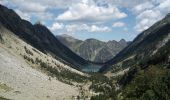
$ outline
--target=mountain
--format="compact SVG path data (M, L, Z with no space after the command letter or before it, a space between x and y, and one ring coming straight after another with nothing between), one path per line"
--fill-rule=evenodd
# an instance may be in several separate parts
M68 47L73 51L77 48L75 47L79 45L84 41L77 39L76 39L73 37L69 35L65 34L61 35L57 35L56 38L62 43L66 46Z
M83 66L88 64L88 62L79 56L77 55L64 45L43 25L41 24L37 24L33 25L29 22L20 18L14 11L5 7L1 5L0 6L0 23L6 28L12 32L20 38L37 49L47 54L49 54L56 58L57 59L65 63L68 63L73 67L77 69L81 69Z
M118 94L118 98L124 100L169 100L170 98L170 94L169 96L170 90L169 91L170 85L170 80L169 82L170 76L170 15L169 13L166 17L156 23L148 29L144 31L140 34L124 49L114 57L114 58L107 62L105 64L100 70L100 72L102 72L107 76L114 79L117 78L117 87L118 87L120 91Z
M21 19L14 11L0 5L0 99L5 100L61 100L65 99L72 100L111 100L109 99L118 100L170 100L170 35L170 13L163 19L152 26L140 34L126 47L112 59L105 63L100 72L104 73L87 73L79 71L84 65L88 64L85 68L90 68L95 67L91 70L95 70L97 66L100 67L101 65L92 63L91 64L75 54L62 44L60 42L44 25L38 24L33 25L27 21ZM114 47L119 48L116 41L109 41L108 43L100 42L94 39L88 39L85 41L71 39L69 35L66 39L72 41L68 43L77 43L82 42L78 45L83 45L81 49L87 47L92 48L88 51L93 53L92 49L96 49L100 45L106 44L100 51L101 55L108 53L110 49L114 52ZM126 41L122 39L118 43L126 46ZM108 48L113 46L113 48Z
M0 100L39 100L56 99L62 100L68 98L72 98L72 96L76 96L79 95L79 91L78 93L79 88L72 85L74 82L83 82L86 78L86 74L74 69L70 66L61 62L50 55L44 53L30 45L17 36L12 32L4 27L4 26L0 24Z
M7 8L1 5L0 6L0 100L53 100L57 99L61 100L66 99L73 99L78 96L81 96L79 86L83 83L88 79L88 75L80 71L79 71L84 65L89 63L85 61L85 60L75 54L69 49L59 42L51 32L43 25L39 24L33 25L27 21L21 19L14 11Z
M104 70L105 70L109 67L110 68L114 68L113 65L117 64L122 65L119 67L126 68L129 66L133 66L131 65L140 63L141 60L144 60L156 53L160 48L166 44L169 40L170 35L169 34L170 28L169 30L170 19L170 15L167 15L165 18L160 21L156 23L148 29L144 31L140 34L124 49L119 53L114 58L109 61L105 63L105 67L102 68L101 71Z
M170 92L169 87L170 83L169 78L170 80L170 38L169 36L169 40L151 56L146 58L139 63L139 65L134 65L131 67L130 67L129 71L120 78L120 80L118 80L118 84L122 86L122 91L121 89L122 94L121 96L122 98L131 99L136 99L145 100L149 98L149 99L160 100L169 100L170 96L169 94Z
M103 63L111 59L119 52L125 47L127 46L128 42L127 42L123 39L119 41L118 42L113 40L114 41L110 41L106 42L100 41L96 39L88 39L83 41L81 40L76 39L73 37L66 35L58 35L60 36L56 36L62 43L68 47L74 52L83 58L89 61L100 63Z

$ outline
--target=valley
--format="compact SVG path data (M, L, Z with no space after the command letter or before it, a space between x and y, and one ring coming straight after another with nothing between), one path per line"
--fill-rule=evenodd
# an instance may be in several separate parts
M0 100L73 100L170 100L170 14L168 14L162 19L147 29L142 32L132 41L130 43L124 40L103 42L95 39L88 39L84 41L75 39L75 38L68 36L55 36L46 26L41 23L37 23L33 24L30 22L21 18L14 10L0 4Z

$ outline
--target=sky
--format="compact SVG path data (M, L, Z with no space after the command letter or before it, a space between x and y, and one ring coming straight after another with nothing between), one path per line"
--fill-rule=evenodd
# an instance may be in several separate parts
M21 18L29 21L33 24L40 21L44 25L48 27L54 35L60 35L65 34L70 35L76 38L83 40L90 38L98 39L104 41L115 40L119 41L120 39L124 39L128 41L132 41L138 34L147 29L156 22L160 20L166 16L170 11L170 0L0 0L0 4L12 9L18 14L19 14Z

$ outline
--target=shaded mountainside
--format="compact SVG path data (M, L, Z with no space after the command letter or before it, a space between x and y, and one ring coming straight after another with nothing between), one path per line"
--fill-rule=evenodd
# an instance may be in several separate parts
M148 29L137 36L132 43L123 50L113 59L106 63L106 65L99 71L103 72L104 71L106 75L110 75L110 77L115 78L114 73L123 69L127 69L128 68L125 73L120 76L117 76L117 83L118 83L120 87L120 91L118 92L118 96L117 98L125 100L169 100L170 98L170 45L170 14L168 14L165 18L155 24Z
M125 100L133 99L134 100L138 99L139 100L169 100L170 98L170 40L168 40L168 42L163 46L155 53L152 56L148 57L141 61L139 65L133 65L125 75L123 75L118 82L122 87L121 93L122 98L125 98Z
M11 31L25 41L34 47L41 51L45 53L50 54L57 59L66 63L68 63L72 66L77 69L81 69L83 66L88 64L88 62L71 51L71 50L61 43L60 42L44 25L38 24L33 25L29 22L25 20L23 20L12 10L0 5L0 22L3 26Z
M64 34L62 35L58 35L56 36L58 40L68 47L73 51L75 50L77 46L81 44L83 41L78 39L76 39L73 37L69 35Z
M123 39L118 42L113 40L114 41L111 41L105 42L94 39L88 39L84 41L83 41L76 39L73 37L66 35L59 35L61 36L56 36L60 41L68 47L74 52L76 53L83 58L89 61L103 63L111 59L119 52L125 47L127 46L128 42L127 42Z
M108 71L113 71L117 69L124 69L134 65L136 65L142 62L157 52L159 48L160 48L166 44L169 41L170 37L170 15L168 14L165 18L160 21L156 23L148 29L140 34L135 38L133 42L132 42L124 49L112 59L110 61L106 62L104 67L100 70L102 72L107 70Z

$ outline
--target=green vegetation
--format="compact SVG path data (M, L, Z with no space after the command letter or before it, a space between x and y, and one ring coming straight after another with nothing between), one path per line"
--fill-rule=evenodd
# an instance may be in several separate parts
M0 39L2 42L3 39L1 33L0 35Z
M150 56L145 56L143 60L141 60L138 66L131 67L130 71L125 75L122 78L119 82L123 85L123 88L121 92L122 94L123 99L128 100L169 100L170 98L170 70L168 66L170 65L169 63L170 47L170 42L168 42L168 43L159 49L154 55Z
M23 54L23 58L27 60L27 61L33 63L31 64L36 64L40 66L41 70L43 70L47 72L48 74L49 75L53 77L55 77L59 80L65 83L72 85L71 81L72 82L76 82L80 83L85 82L88 80L88 77L79 75L79 74L72 72L66 69L62 69L62 66L58 64L55 63L55 66L51 66L47 63L44 62L40 59L36 58L35 60L28 56L24 55Z
M33 59L25 55L23 55L24 59L25 59L33 64L35 63Z
M93 96L92 95L91 100L108 100L108 97L106 95L98 94L100 95Z
M142 60L140 64L143 65L147 65L154 64L154 65L159 63L162 64L168 62L169 57L170 53L170 40L167 44L166 42L166 45L159 49L156 53L157 54L152 55L154 56L148 57L146 58L145 56L145 60Z
M0 100L9 100L11 99L7 99L3 97L0 97Z
M33 53L28 49L27 48L25 45L24 48L27 54L34 56L33 55Z
M116 98L117 91L115 91L115 87L112 79L110 79L105 76L101 74L94 73L90 78L91 82L92 80L92 85L88 88L91 90L92 90L97 93L101 93L100 94L92 97L91 100L106 100L110 98L116 99L114 98Z
M123 99L124 100L169 100L170 98L170 69L167 69L169 64L168 65L169 60L170 50L169 41L168 43L157 51L158 52L151 56L145 56L144 59L137 61L140 63L136 63L135 60L136 58L125 61L122 65L125 67L131 67L129 72L122 77L123 78L118 79L119 82L123 87L118 91L115 91L115 87L112 79L108 79L108 78L100 74L93 74L90 78L90 82L91 80L92 84L89 88L89 89L101 94L94 96L92 96L91 100L106 100L110 99L117 100ZM118 80L116 79L114 79L114 80Z
M3 83L0 83L0 90L7 91L5 92L12 90L12 88Z
M122 68L127 68L127 66L133 66L134 65L136 61L133 59L129 59L125 61L122 63Z
M152 66L154 65L150 66L147 69L143 70L139 70L136 74L132 80L129 84L125 86L122 92L122 95L125 100L169 100L170 98L170 69L165 69L160 66Z
M62 69L62 65L55 64L55 66L52 66L48 64L37 58L36 57L35 61L27 56L22 56L26 59L31 62L33 62L39 65L41 69L48 73L49 76L55 77L59 80L65 83L72 85L72 82L84 83L88 82L92 82L92 83L89 88L89 90L91 90L95 92L100 94L96 95L92 95L91 100L106 100L110 99L117 100L123 99L124 100L169 100L170 98L170 69L168 69L169 64L170 46L169 47L170 43L169 41L168 43L159 49L154 55L150 56L144 56L142 60L139 60L141 57L139 56L135 56L135 58L127 60L122 63L122 68L130 67L130 70L123 76L109 79L109 78L101 74L97 73L89 73L92 77L88 77L82 76L65 69ZM118 82L123 87L119 89L121 90L116 91L115 88L115 83ZM120 66L116 65L115 66L115 71L119 70ZM80 98L85 98L85 96L82 92L82 95L78 97ZM137 62L136 59L138 59L138 60ZM49 80L51 80L50 77Z
M71 82L77 82L81 83L82 82L86 82L87 78L88 77L82 76L80 75L70 71L66 69L60 69L62 70L58 69L63 67L62 66L58 64L59 65L55 64L57 66L53 66L55 67L49 65L49 64L44 62L41 60L37 58L36 57L35 63L40 65L41 69L47 71L50 76L55 77L59 80L68 84L71 84Z

